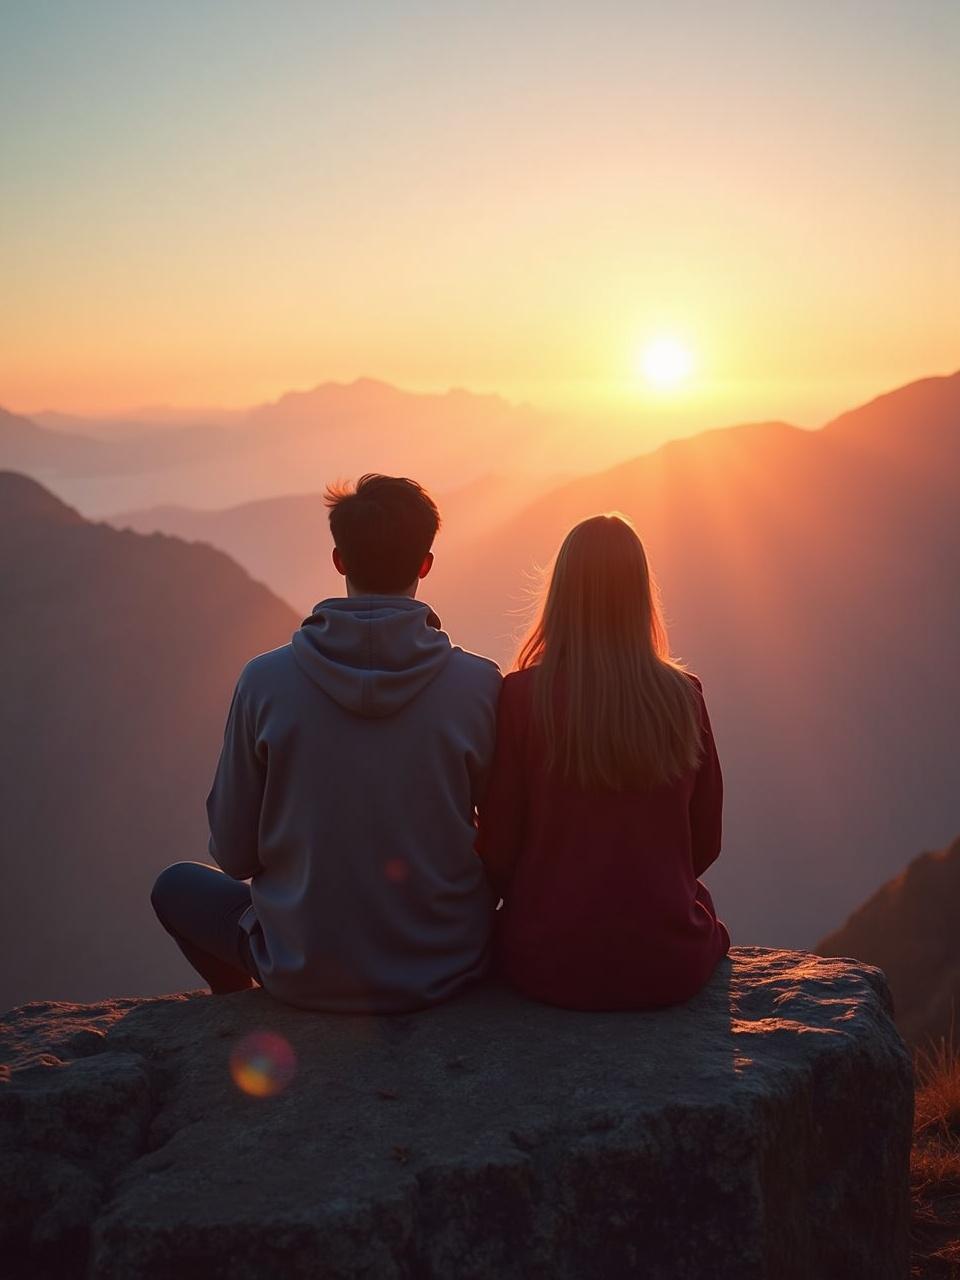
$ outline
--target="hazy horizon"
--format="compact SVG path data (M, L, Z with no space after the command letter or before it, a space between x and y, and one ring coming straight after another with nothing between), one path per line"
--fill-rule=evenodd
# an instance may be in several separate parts
M361 372L350 378L319 378L302 385L277 387L263 399L212 402L203 404L178 401L174 395L151 403L132 403L104 409L87 409L72 403L21 404L0 396L0 407L29 419L59 416L95 423L141 423L146 426L168 427L232 424L253 410L275 405L288 396L306 395L327 388L343 389L365 385L382 386L407 395L440 398L464 394L471 397L498 399L514 409L530 409L558 419L570 416L585 418L607 417L616 422L627 419L636 421L642 410L630 407L565 410L526 398L514 398L496 389L450 384L426 385L401 384L371 372ZM700 419L703 410L691 414L689 404L677 404L684 393L665 393L657 406L649 413L669 431L671 425L678 428L675 435L656 433L652 447L668 439L681 438L706 430L739 425L748 422L783 421L803 429L816 430L849 409L915 381L950 376L960 370L960 342L955 342L957 361L940 368L919 367L910 377L878 386L866 386L860 398L838 400L829 411L819 416L805 418L764 411L763 407L746 408L743 417L728 420Z
M187 427L218 428L242 441L244 433L273 421L273 427L316 428L318 447L337 450L329 431L336 431L336 403L354 415L367 395L375 398L366 406L389 434L390 414L375 402L383 394L398 402L403 431L410 427L403 419L406 408L428 405L442 413L449 406L448 427L456 426L458 405L489 406L522 420L539 436L540 446L532 453L524 446L502 453L502 437L491 436L489 456L475 456L460 479L436 476L420 422L409 439L409 458L391 455L387 468L368 416L354 442L365 439L371 444L355 449L351 464L318 469L312 482L298 475L295 483L276 482L265 470L234 493L220 493L208 474L211 489L199 498L165 490L163 476L176 473L152 472L149 452L140 461L147 492L138 496L130 474L95 480L92 492L84 481L50 475L52 485L61 495L89 517L108 516L151 506L182 505L198 511L213 511L268 499L319 493L332 478L343 479L373 468L420 474L442 497L485 476L521 481L542 474L543 485L605 469L653 452L674 441L769 422L781 422L804 431L818 431L838 417L904 388L887 386L871 389L861 402L841 403L829 417L806 423L755 412L739 421L679 421L666 418L640 425L635 416L552 412L493 393L481 393L460 386L438 391L419 391L364 374L351 382L324 381L307 388L289 388L270 401L236 408L163 405L137 406L108 414L85 416L66 409L24 410L0 400L0 406L50 430L112 442L145 440ZM951 373L927 373L914 381L922 382L955 376ZM322 399L328 393L335 395L334 408Z

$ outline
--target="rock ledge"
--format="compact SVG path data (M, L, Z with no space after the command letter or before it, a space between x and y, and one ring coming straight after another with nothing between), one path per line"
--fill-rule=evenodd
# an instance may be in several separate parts
M175 1278L364 1277L525 1280L686 1280L900 1280L908 1275L908 1169L912 1112L912 1064L892 1023L884 976L868 965L798 953L739 947L689 1005L652 1014L575 1013L535 1004L487 984L436 1010L391 1017L320 1015L282 1007L259 990L215 999L200 993L90 1005L32 1004L0 1018L0 1256L16 1277Z

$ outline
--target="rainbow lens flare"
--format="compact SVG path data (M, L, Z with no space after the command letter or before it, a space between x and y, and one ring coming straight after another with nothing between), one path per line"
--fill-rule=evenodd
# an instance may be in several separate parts
M239 1041L230 1056L230 1073L235 1084L243 1092L254 1097L268 1097L277 1095L289 1085L296 1072L296 1056L292 1047L284 1037L273 1032L261 1031L248 1034Z

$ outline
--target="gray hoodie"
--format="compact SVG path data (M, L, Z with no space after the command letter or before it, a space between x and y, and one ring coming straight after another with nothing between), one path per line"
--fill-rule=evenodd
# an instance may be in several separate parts
M453 646L428 605L404 596L333 598L319 604L286 646L253 658L240 675L228 717L222 754L207 805L211 833L210 854L228 875L251 880L252 905L243 920L265 989L287 1003L324 1010L386 1012L417 1008L444 999L484 970L492 915L491 897L475 847L474 815L492 759L500 672L495 663Z

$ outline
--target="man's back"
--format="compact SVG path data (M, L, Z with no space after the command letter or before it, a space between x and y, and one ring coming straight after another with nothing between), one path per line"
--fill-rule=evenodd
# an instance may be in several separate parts
M473 814L492 758L500 674L494 663L453 647L427 605L403 596L364 595L322 602L287 646L252 659L240 678L229 717L223 752L208 804L212 855L230 876L251 878L252 908L244 922L264 987L279 998L308 1008L390 1011L419 1007L445 998L484 968L492 910L491 896L476 854Z

